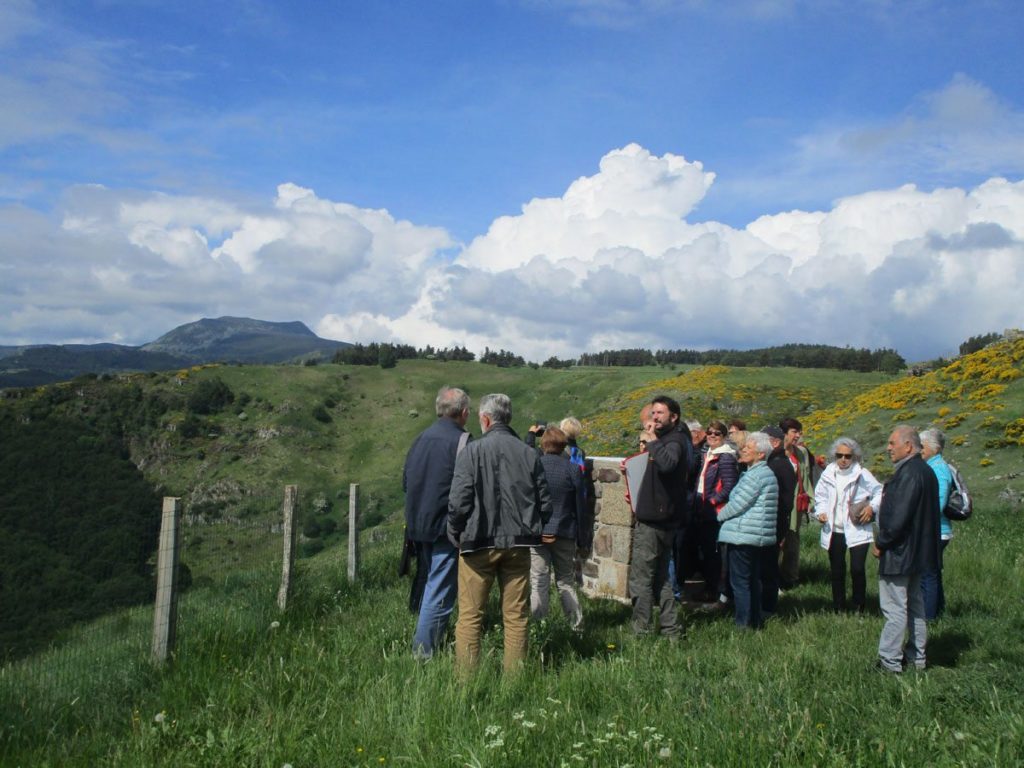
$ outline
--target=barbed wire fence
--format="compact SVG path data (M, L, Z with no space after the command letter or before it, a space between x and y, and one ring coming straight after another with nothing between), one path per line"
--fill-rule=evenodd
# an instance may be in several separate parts
M95 578L88 584L64 583L69 599L60 604L24 605L18 616L25 628L18 635L4 634L0 654L0 722L3 742L56 738L115 702L120 706L143 688L163 663L187 664L192 643L226 642L266 628L271 619L281 616L299 583L294 577L296 560L315 555L348 535L348 579L355 580L358 567L358 485L348 487L348 509L336 508L328 492L288 486L277 493L251 494L236 502L215 507L184 504L181 499L165 498L162 507L149 516L141 537L153 549L139 573L126 573L115 557L88 563ZM63 548L67 541L51 541L44 545ZM18 589L16 583L0 585L4 589ZM345 494L335 494L339 507Z

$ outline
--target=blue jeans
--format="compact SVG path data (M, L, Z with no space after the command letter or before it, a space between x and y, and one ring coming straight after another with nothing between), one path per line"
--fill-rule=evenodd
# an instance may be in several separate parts
M729 544L728 550L729 554L728 558L730 582L732 587L735 610L735 624L739 627L759 628L762 624L761 602L762 598L761 571L761 548L751 545Z
M443 639L457 596L458 563L459 553L446 537L442 537L433 542L421 544L424 560L430 563L413 641L413 654L419 658L426 659L431 657Z
M925 618L929 621L934 620L944 612L945 602L942 574L942 560L944 551L949 542L948 538L941 541L939 561L939 567L936 571L928 572L922 575L921 587L925 608Z

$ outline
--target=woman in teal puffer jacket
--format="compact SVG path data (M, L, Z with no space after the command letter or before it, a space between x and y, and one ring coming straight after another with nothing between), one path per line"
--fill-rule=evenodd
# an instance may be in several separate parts
M762 625L760 564L762 548L775 545L778 502L778 483L774 473L764 461L773 448L767 434L757 432L750 434L740 450L740 462L746 464L748 468L730 494L729 502L719 513L719 541L729 545L729 576L734 596L736 626L744 628L758 628Z

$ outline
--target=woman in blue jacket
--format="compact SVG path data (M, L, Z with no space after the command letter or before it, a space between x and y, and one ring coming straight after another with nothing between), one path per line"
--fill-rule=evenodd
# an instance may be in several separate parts
M760 567L762 548L775 545L778 501L778 483L774 473L764 461L773 448L768 436L760 431L750 434L740 450L740 461L748 467L732 490L729 501L719 512L718 519L720 524L719 541L729 545L729 576L735 602L735 624L742 628L758 628L762 625Z
M941 430L933 427L920 432L919 436L922 444L921 455L936 475L939 487L940 529L940 544L938 568L922 575L921 587L925 602L925 619L931 622L944 612L945 598L942 577L942 563L944 551L953 536L952 525L945 512L953 482L950 469L942 455L945 444L945 437Z

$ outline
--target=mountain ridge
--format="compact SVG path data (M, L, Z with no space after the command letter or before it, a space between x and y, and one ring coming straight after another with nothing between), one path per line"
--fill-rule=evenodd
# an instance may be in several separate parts
M223 316L218 318L205 318L176 327L153 341L139 346L122 345L106 342L95 344L0 346L0 388L34 386L68 380L86 374L96 374L168 370L208 362L272 364L311 358L329 358L339 349L351 346L348 342L320 338L301 321L274 322L242 317Z

